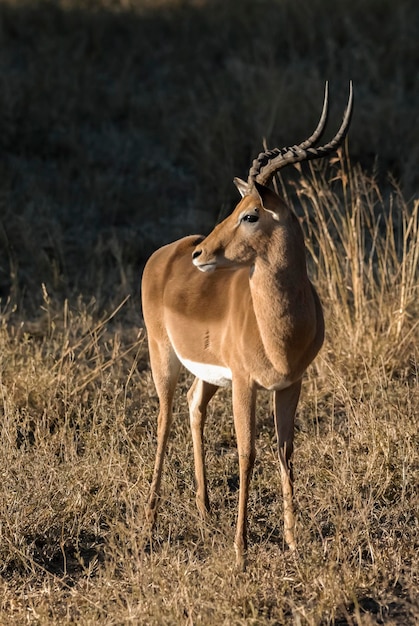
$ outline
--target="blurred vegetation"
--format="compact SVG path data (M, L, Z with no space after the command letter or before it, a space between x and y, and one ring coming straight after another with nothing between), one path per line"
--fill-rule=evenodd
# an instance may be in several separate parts
M140 270L145 258L160 244L192 232L206 232L238 199L231 181L234 175L244 176L264 137L270 145L286 145L303 139L311 132L320 112L324 82L329 79L332 107L329 132L336 130L346 99L349 79L354 80L356 101L349 143L352 160L375 172L384 185L388 170L394 174L407 198L417 192L419 181L419 89L419 5L416 1L357 0L294 2L290 0L202 0L197 2L122 0L1 1L0 8L0 294L3 304L9 299L24 315L32 315L42 302L41 283L59 300L81 294L109 308L129 293L138 293Z

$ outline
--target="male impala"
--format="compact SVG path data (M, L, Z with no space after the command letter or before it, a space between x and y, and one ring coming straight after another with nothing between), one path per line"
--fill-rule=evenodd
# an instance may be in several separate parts
M261 153L253 163L246 182L236 178L235 183L242 197L235 210L206 237L190 236L160 248L150 258L145 268L142 283L143 314L147 329L152 372L160 404L156 459L147 510L148 521L153 527L159 498L163 460L172 420L172 403L179 372L182 364L196 377L188 393L197 489L196 498L199 511L204 515L210 511L204 457L203 434L207 405L219 387L232 383L233 411L238 450L240 481L239 504L235 546L238 567L245 567L247 543L246 525L249 484L255 457L255 403L257 389L273 390L275 423L284 502L284 537L290 549L295 549L291 456L293 451L294 417L300 393L303 374L318 352L323 342L324 324L320 301L307 275L303 234L298 220L280 197L267 187L275 172L288 164L328 156L340 146L349 128L353 102L352 84L341 128L328 144L315 148L326 124L328 108L328 93L326 85L323 111L317 128L307 140L290 148L277 149Z

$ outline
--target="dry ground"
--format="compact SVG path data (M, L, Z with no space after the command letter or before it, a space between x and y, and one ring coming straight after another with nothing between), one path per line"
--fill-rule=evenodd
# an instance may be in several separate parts
M1 204L0 447L0 624L261 624L413 625L419 622L418 433L418 292L419 240L417 84L419 11L415 2L264 2L210 2L12 2L0 3ZM294 465L299 555L291 555L283 545L280 485L268 395L259 394L257 457L250 500L250 565L244 574L235 573L233 542L239 480L229 390L213 398L207 428L207 459L213 514L209 523L200 521L194 503L193 465L185 393L191 379L185 375L180 382L163 484L163 499L155 535L143 536L143 516L154 455L157 403L150 373L139 305L139 276L142 263L154 246L184 233L209 228L237 199L229 185L233 175L243 175L263 136L281 144L304 138L316 122L325 77L338 97L330 123L337 123L350 77L355 81L357 107L348 148L329 164L287 172L280 184L305 228L309 269L325 307L327 334L324 349L308 372L298 413ZM399 182L386 178L390 168Z

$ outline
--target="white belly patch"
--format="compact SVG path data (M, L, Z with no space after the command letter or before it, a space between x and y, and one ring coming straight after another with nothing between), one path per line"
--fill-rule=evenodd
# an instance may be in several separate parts
M232 382L232 373L230 369L222 366L215 365L196 362L181 358L178 354L178 358L187 369L198 378L217 386L226 386Z

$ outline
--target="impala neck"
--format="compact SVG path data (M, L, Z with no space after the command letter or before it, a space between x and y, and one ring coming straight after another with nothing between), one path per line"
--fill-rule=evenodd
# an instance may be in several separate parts
M266 297L270 299L274 292L282 302L285 296L294 300L300 288L306 285L309 289L306 264L306 253L302 231L296 217L289 215L291 223L284 227L279 227L270 235L269 242L263 253L258 255L251 272L251 286L252 292L267 289Z
M280 229L271 236L267 254L258 257L251 272L250 286L255 314L266 354L275 368L280 369L288 364L292 369L293 352L299 353L299 345L313 341L316 330L316 322L315 307L312 290L307 274L303 236L298 223L291 232L282 233Z

